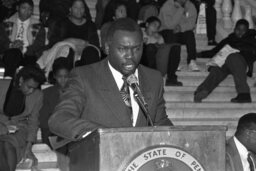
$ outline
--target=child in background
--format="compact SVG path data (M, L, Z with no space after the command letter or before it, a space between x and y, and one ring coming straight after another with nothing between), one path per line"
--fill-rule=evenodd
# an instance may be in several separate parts
M161 25L161 21L156 17L154 16L147 18L145 25L145 29L143 29L144 48L144 51L142 59L142 63L147 66L151 68L156 68L156 54L160 46L160 45L164 44L164 40L162 36L159 33L159 29Z
M52 74L49 75L53 77L53 78L48 80L53 80L49 82L55 85L50 87L43 90L44 95L43 104L43 105L39 113L40 113L39 119L40 123L40 127L42 132L42 139L43 143L45 143L50 147L52 146L51 145L48 138L55 135L50 132L48 125L48 120L49 118L52 114L56 105L57 105L61 95L65 90L66 85L70 71L72 68L67 58L61 57L55 60L53 64ZM59 166L59 168L63 171L67 171L68 169L68 163L69 159L66 155L67 151L67 147L63 147L57 150L57 158Z

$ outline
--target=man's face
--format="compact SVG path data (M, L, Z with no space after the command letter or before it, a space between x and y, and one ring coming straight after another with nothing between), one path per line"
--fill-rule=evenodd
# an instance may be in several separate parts
M254 153L256 153L256 124L255 124L253 129L247 130L246 129L246 133L249 137L247 142L246 143L246 148L250 151Z
M143 48L143 44L142 35L138 32L134 32L119 30L117 30L114 34L112 40L113 41L108 42L106 46L109 50L109 61L112 66L113 67L118 71L124 75L127 76L134 73L140 61L142 54Z
M27 3L24 3L20 5L17 10L18 10L18 15L20 20L23 21L24 21L30 18L33 12L33 7L31 6Z
M241 24L237 26L234 31L236 36L239 38L241 38L248 30L248 29L245 25Z

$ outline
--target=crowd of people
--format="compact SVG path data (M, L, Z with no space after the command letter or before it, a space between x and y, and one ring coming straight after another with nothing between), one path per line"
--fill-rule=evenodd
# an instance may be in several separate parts
M139 127L152 125L157 126L172 126L173 124L166 114L164 96L164 84L163 77L167 75L165 86L183 86L182 82L178 81L176 73L180 64L181 45L185 45L187 49L187 60L188 68L192 71L201 71L196 62L197 57L213 58L209 65L209 74L203 83L199 85L194 95L194 102L200 102L209 95L228 74L233 75L238 95L230 102L243 103L251 102L250 89L247 83L246 76L252 76L252 67L256 57L256 51L255 30L250 30L248 22L243 19L237 22L233 33L217 44L215 40L216 13L213 8L213 1L206 1L207 5L206 16L215 22L207 22L208 40L208 45L217 45L211 51L196 52L196 43L194 30L196 26L198 11L198 5L202 1L184 0L139 0L98 0L96 6L96 18L94 23L87 5L84 0L40 0L40 20L36 20L32 15L34 4L32 0L20 0L15 4L17 11L1 17L3 20L0 25L0 64L5 67L4 78L10 79L10 85L1 91L6 91L3 108L0 112L0 171L15 171L17 163L23 158L31 158L36 166L36 158L32 152L32 144L36 142L36 133L40 126L42 133L42 141L54 149L48 137L57 136L70 141L76 141L82 139L86 134L99 128L117 127ZM255 113L246 115L240 119L235 137L230 141L228 149L234 150L238 144L255 153L256 144L255 140L256 122ZM61 170L68 170L68 145L57 149L58 164ZM232 162L234 156L227 153L229 162L228 168L235 171L238 166ZM46 82L53 85L43 90L39 87ZM250 162L242 165L248 171ZM223 56L225 48L229 48L229 53ZM238 148L238 154L242 155ZM221 62L217 60L221 57Z

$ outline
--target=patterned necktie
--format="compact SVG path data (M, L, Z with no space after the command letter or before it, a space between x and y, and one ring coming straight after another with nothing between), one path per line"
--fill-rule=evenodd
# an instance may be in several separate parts
M255 163L253 161L251 152L249 152L248 155L247 159L250 167L250 171L255 171Z
M129 88L126 78L127 77L124 77L122 78L124 82L120 90L120 93L123 100L128 109L129 113L132 123L133 123L132 107L131 103L131 99L130 95Z
M21 23L21 25L19 29L19 31L17 35L17 39L19 40L23 40L24 30L24 23Z

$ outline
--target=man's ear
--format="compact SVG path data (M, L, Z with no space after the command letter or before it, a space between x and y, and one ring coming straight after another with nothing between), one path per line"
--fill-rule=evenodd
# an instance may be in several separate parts
M24 81L23 77L20 77L19 80L19 84L17 85L21 86Z
M105 50L105 52L108 56L109 54L109 50L110 46L109 48L109 42L105 42L104 46Z

